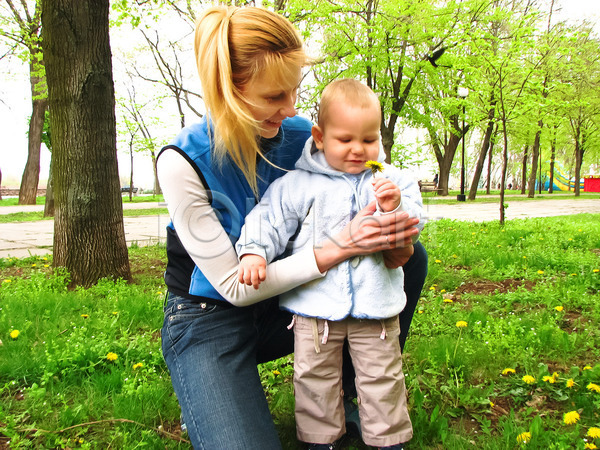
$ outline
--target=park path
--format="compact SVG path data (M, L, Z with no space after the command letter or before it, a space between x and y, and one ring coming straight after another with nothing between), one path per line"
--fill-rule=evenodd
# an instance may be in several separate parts
M24 257L32 255L42 255L51 253L53 241L53 220L41 220L43 221L8 223L0 224L0 257ZM506 220L534 217L542 217L588 213L600 214L600 199L564 199L560 200L550 199L522 201L511 201L509 196L507 199ZM499 203L491 198L489 203L478 202L474 203L469 202L446 205L438 204L433 200L425 205L425 210L429 220L448 219L479 222L499 220ZM124 217L124 226L127 244L147 245L165 241L166 237L165 228L169 221L168 214L131 217ZM34 206L10 206L0 207L0 214L7 214L16 212L43 211L43 204ZM151 202L147 203L124 203L124 209L136 209L165 207L164 203Z

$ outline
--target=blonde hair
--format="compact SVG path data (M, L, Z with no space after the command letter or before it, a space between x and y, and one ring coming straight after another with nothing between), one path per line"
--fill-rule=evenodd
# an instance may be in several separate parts
M259 125L251 114L240 89L268 70L270 78L283 81L297 75L297 70L309 64L300 35L289 21L276 13L257 7L244 7L216 6L205 10L197 22L195 36L195 48L196 60L205 103L214 132L209 132L217 162L222 163L227 155L238 166L256 195L258 190L256 167L257 155L263 156L259 144Z
M331 104L337 101L342 101L350 104L355 107L366 108L373 106L374 104L379 105L379 101L377 95L365 84L359 81L352 79L339 79L332 82L326 86L322 93L319 107L318 118L318 124L321 129L324 129L328 114Z

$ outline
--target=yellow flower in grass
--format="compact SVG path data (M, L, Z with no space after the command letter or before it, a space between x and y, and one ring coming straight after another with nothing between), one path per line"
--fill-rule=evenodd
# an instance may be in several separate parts
M585 443L584 448L587 449L597 449L598 447L593 443Z
M515 369L511 368L506 368L502 371L502 375L514 374L516 373Z
M371 170L373 176L374 176L379 172L383 172L384 168L383 164L373 160L370 160L365 163L365 166Z
M6 279L5 278L4 283L10 283L13 281L10 279Z
M566 381L566 387L569 388L573 387L575 384L573 379L571 378Z
M468 323L465 321L457 321L456 323L456 327L461 328L467 327Z
M275 370L271 373L276 376L281 375L281 372L277 370Z
M563 419L564 423L568 425L575 424L580 418L580 414L576 411L571 411L564 414Z
M587 385L587 389L591 391L593 391L597 393L600 393L600 386L596 384L592 383L590 383Z
M559 312L562 312L564 308L563 306L556 306L554 309Z
M555 383L556 379L552 376L544 376L543 379L544 382L547 382L552 384Z
M593 273L597 273L600 272L600 269L593 269Z
M143 367L143 363L137 363L133 364L132 368L134 369L132 370L136 370Z
M534 377L530 375L526 375L522 377L522 381L526 383L527 384L532 384L536 381Z
M590 370L593 368L589 365L587 365L583 368L584 372L586 370Z
M10 334L9 334L12 339L17 339L20 334L20 331L15 329L10 332Z
M118 355L117 354L113 352L109 352L106 356L106 359L110 361L114 361L118 359Z
M89 318L89 314L81 314L81 317L85 319Z
M532 436L530 432L523 432L518 435L516 439L518 443L526 444L530 441Z
M600 438L600 428L596 427L590 427L586 435L589 437L594 438Z
M542 270L538 270L537 273L540 274L544 274L544 271Z

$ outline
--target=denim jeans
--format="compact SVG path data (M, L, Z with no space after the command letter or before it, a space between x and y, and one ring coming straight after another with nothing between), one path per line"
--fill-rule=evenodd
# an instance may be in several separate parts
M164 310L165 317L162 332L162 350L182 412L189 436L195 449L222 450L275 450L281 447L258 375L257 364L293 353L293 332L286 327L291 321L291 314L279 310L277 299L268 300L252 306L241 308L197 302L169 293ZM400 317L401 333L400 340L403 344L427 271L427 254L421 244L417 242L414 254L405 267L405 290L407 294L407 305ZM351 364L344 366L344 390L351 394L354 381L354 371Z
M165 318L162 331L162 347L189 436L195 449L219 450L280 449L281 445L271 417L257 369L257 363L267 361L291 353L293 349L293 332L286 327L291 321L291 315L278 309L277 300L269 300L250 307L236 308L206 303L198 303L170 293L165 308Z

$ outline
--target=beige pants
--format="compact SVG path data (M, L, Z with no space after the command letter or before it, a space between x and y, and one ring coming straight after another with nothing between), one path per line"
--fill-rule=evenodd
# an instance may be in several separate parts
M319 319L295 316L294 388L295 386L297 437L302 441L312 443L331 443L340 438L345 432L342 384L342 351L344 339L348 339L350 352L355 370L359 410L363 440L368 445L380 447L406 442L412 438L412 428L406 404L406 393L399 340L399 324L397 316L386 320L362 320L351 318L336 322L329 322Z

